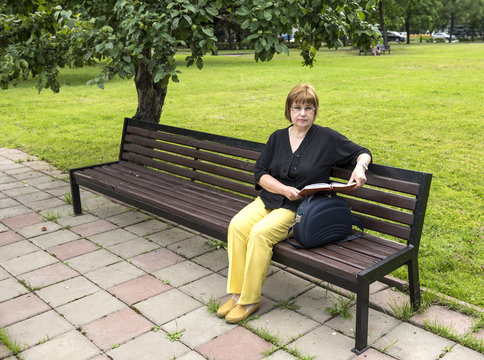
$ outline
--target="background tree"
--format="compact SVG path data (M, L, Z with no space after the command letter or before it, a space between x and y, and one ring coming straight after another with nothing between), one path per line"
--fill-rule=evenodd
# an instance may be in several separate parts
M277 39L280 33L290 33L293 27L297 27L296 42L300 47L303 64L312 66L317 52L323 43L332 49L342 45L340 39L347 36L353 39L355 46L369 46L379 34L376 26L366 21L366 13L374 2L355 0L329 0L325 1L307 0L268 1L254 0L25 0L20 3L16 0L1 0L0 5L0 85L5 89L11 84L30 76L37 79L38 91L47 87L58 93L60 86L58 79L59 67L78 67L100 63L102 67L100 74L89 82L103 87L105 82L116 76L134 79L138 96L138 107L134 118L152 122L159 122L169 81L178 81L178 64L174 58L180 48L189 48L191 53L185 60L187 66L196 65L200 70L203 66L203 56L208 52L215 51L217 39L214 34L214 24L219 21L236 25L246 36L244 41L255 50L255 61L269 61L277 53L288 52L286 45Z

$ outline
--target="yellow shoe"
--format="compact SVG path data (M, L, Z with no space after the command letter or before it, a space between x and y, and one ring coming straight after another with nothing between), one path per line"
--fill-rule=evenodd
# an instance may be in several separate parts
M236 300L235 300L231 298L224 304L219 307L217 311L217 316L221 317L225 317L236 305Z
M251 308L247 310L247 306L241 305L239 304L236 306L226 315L225 320L230 323L237 323L248 318L249 316L260 308L260 303L257 303Z

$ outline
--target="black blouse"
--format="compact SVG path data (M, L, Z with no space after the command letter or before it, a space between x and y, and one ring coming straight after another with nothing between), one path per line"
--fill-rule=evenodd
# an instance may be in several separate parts
M269 174L284 184L300 189L309 184L329 181L330 172L333 165L340 165L351 164L355 166L358 156L363 153L371 154L369 150L354 143L341 134L329 128L313 124L297 150L293 154L287 128L276 130L270 137L256 163L254 172L256 189L261 190L260 196L266 207L272 209L281 207L295 211L302 200L291 201L282 195L269 192L261 187L258 183L263 174Z

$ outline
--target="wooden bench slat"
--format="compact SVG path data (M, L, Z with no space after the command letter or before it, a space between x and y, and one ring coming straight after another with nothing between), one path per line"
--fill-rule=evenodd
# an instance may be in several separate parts
M386 205L413 211L417 203L415 197L411 197L399 194L391 193L381 190L365 187L354 190L345 196L357 198L370 201L374 203L378 203Z
M318 248L311 249L311 251L316 253L333 259L339 262L361 269L365 269L371 266L377 262L376 260L372 259L372 261L362 258L358 256L350 256L347 254L343 254L340 252L333 251L330 247L326 246Z
M173 189L167 189L159 186L148 179L141 177L137 177L134 175L126 175L122 178L120 173L116 173L116 171L105 168L97 170L86 170L86 173L94 178L101 178L103 182L134 187L144 184L150 186L150 193L158 194L157 197L163 196L164 200L174 198L179 203L184 205L185 209L191 209L194 211L203 211L212 214L220 220L224 220L227 226L231 219L245 204L240 202L239 206L234 206L234 200L218 196L213 191L208 194L204 194L199 188L197 193L187 192L179 186ZM216 201L216 203L212 203L201 201L205 197Z
M375 218L374 218L357 213L353 213L355 217L361 220L365 228L389 235L397 237L405 240L409 240L411 235L411 228L407 227L395 223L391 223Z
M196 209L197 211L192 207L188 206L177 198L168 196L163 199L163 206L178 215L204 222L207 226L212 227L218 230L223 231L227 229L227 224L231 215L226 216L225 220L220 213L212 214L207 211L200 211L200 209ZM160 200L154 200L158 198L156 192L150 191L145 189L141 189L130 184L124 183L120 181L114 181L110 178L108 182L113 190L122 194L126 194L137 198L151 205L160 206ZM89 180L103 185L103 181L100 177L98 172L94 177L89 176L89 171L77 174L80 177L89 177Z
M242 157L253 160L257 160L260 154L259 152L236 147L233 147L222 144L200 140L184 136L161 132L157 132L132 126L127 126L127 133L137 134L151 138L193 147L221 153L234 156Z
M418 183L386 177L373 174L370 171L366 173L367 181L367 185L379 187L404 193L415 195L418 195L420 186ZM332 169L332 177L340 178L348 180L351 176L352 170L334 167Z
M240 204L244 206L249 203L252 199L240 195L236 193L227 191L184 179L155 170L146 168L127 162L123 161L116 165L120 167L122 171L130 171L137 174L142 174L155 183L168 188L182 187L184 192L188 192L195 195L200 196L200 200L211 201L215 196L217 199L222 198L231 203ZM201 187L203 191L199 191Z
M137 176L137 174L127 175L122 176L112 173L111 175L119 179L128 181L135 186L139 184L154 188L160 195L164 194L168 196L175 196L181 200L190 203L199 208L205 208L211 211L216 211L224 215L228 214L233 215L239 210L246 206L249 201L249 198L243 198L235 194L230 194L226 192L208 187L198 187L196 190L191 183L187 181L182 182L178 179L173 179L164 183L160 182L149 174L142 174L142 176ZM166 187L170 182L172 182L173 187ZM109 171L107 168L105 171Z
M340 276L354 283L356 282L356 276L360 270L359 268L342 263L325 256L320 255L310 250L297 250L286 242L280 242L274 246L274 254L277 255L292 259L296 262L303 263L307 266L313 266L322 270L325 270L336 273Z
M207 183L241 193L253 196L257 196L258 192L253 187L230 181L224 179L181 167L153 160L145 156L132 154L133 153L123 153L122 158L124 160L129 160L135 162L143 163L157 169L173 173L191 179Z
M253 181L253 175L248 173L208 163L193 159L167 153L157 151L137 145L131 144L125 144L124 148L127 152L123 155L131 154L138 156L143 156L138 158L140 160L147 159L151 162L158 160L162 160L159 162L167 162L179 166L183 166L193 170L198 170L219 176L251 184ZM146 165L150 165L147 162Z
M255 163L248 162L245 160L241 160L224 156L194 148L187 147L176 145L169 143L159 142L141 137L136 135L127 135L125 144L124 145L124 150L129 151L136 152L137 147L128 146L132 144L141 146L150 149L156 149L170 153L191 157L195 159L201 160L225 166L228 166L232 168L249 172L253 179L253 174ZM148 155L145 152L144 155Z
M365 202L360 200L348 197L343 197L347 202L350 206L353 211L393 221L402 223L407 225L411 225L413 223L414 217L412 213L405 212L393 209L376 204L372 203Z

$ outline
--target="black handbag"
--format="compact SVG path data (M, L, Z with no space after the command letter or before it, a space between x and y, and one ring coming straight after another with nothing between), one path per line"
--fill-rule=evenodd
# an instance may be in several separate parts
M308 249L321 246L330 243L340 242L352 240L363 236L362 232L352 234L352 226L355 225L363 231L365 230L360 220L353 216L347 202L333 193L329 195L323 194L315 194L308 197L301 203L297 209L294 222L288 231L287 242L296 248L301 249ZM294 238L298 244L291 242L289 235L292 229Z

